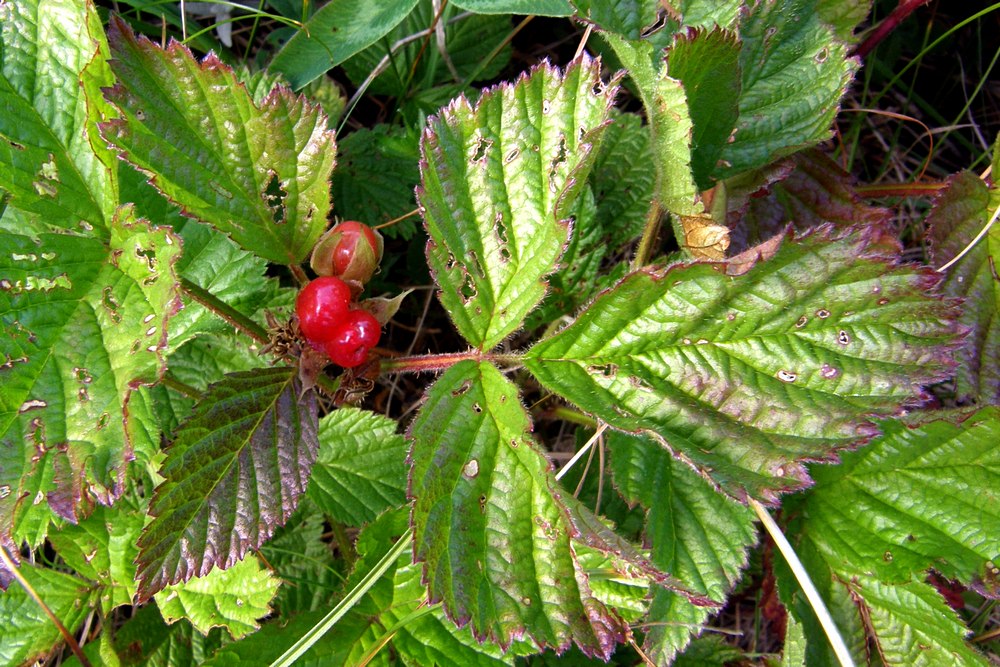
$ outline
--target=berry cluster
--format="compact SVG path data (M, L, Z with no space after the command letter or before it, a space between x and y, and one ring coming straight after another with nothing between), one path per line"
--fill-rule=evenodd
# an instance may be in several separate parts
M349 221L337 225L321 238L313 253L311 265L320 276L306 285L295 300L300 332L313 347L324 352L335 363L345 368L354 368L366 360L369 350L379 342L381 325L374 315L366 310L354 307L353 296L360 291L376 270L382 254L382 237L362 223Z

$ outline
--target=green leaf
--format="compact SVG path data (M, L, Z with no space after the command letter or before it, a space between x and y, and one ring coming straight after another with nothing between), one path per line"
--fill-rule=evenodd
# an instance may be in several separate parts
M539 303L547 289L543 278L554 270L570 232L569 212L586 180L616 87L600 83L598 62L585 58L574 62L562 73L547 64L537 67L514 85L504 84L483 94L474 108L461 97L430 122L422 141L421 184L417 195L431 240L427 247L427 259L442 289L438 295L462 335L478 349L490 349L520 327L527 313Z
M817 0L791 0L781 3L760 3L755 5L741 22L738 31L743 44L740 56L742 91L739 102L740 118L733 141L724 147L721 167L715 173L715 178L723 178L764 165L828 138L841 99L857 66L856 60L848 60L845 45L838 41L816 13Z
M107 98L121 110L122 118L101 124L103 135L129 162L149 175L158 190L182 207L185 214L215 226L244 248L274 263L291 264L302 262L324 229L330 206L328 180L335 161L335 142L320 108L280 87L273 90L258 107L229 67L210 54L199 65L186 47L174 42L164 51L144 37L137 37L119 20L114 20L110 36L118 84L106 91Z
M379 125L374 130L362 129L349 134L339 142L340 155L338 167L333 175L331 187L337 215L347 220L365 220L372 224L378 224L398 218L416 209L414 189L419 181L419 156L418 139L405 131L397 131L386 125ZM415 227L413 220L404 220L379 231L388 236L409 240L414 235Z
M967 629L931 585L916 580L903 585L888 585L873 577L858 575L855 580L845 583L854 598L861 600L875 647L885 664L909 667L961 667L984 666L992 664L964 641Z
M615 484L629 503L638 503L647 508L646 537L652 548L651 557L655 565L673 574L716 602L724 602L746 564L748 550L757 540L752 511L720 494L704 479L654 440L614 433L607 438ZM669 590L654 589L647 619L649 625L643 649L657 664L667 664L686 646L709 617L711 609L694 605L681 595Z
M403 436L396 434L396 421L368 411L346 407L331 412L320 421L318 434L320 445L318 459L313 467L308 496L320 509L334 520L352 526L360 526L371 521L386 509L402 505L405 501L407 444Z
M296 91L297 90L383 37L405 18L416 5L418 0L396 0L372 3L349 0L331 0L315 13L275 56L268 69L282 73Z
M411 665L458 665L472 667L498 667L502 665L513 665L516 651L503 651L498 645L476 641L470 626L459 628L446 617L441 605L435 605L424 614L426 590L421 581L422 566L418 563L406 565L397 569L395 577L392 604L386 607L379 619L384 628L397 630L392 640L392 646Z
M167 585L206 575L213 567L228 568L243 558L247 551L258 548L292 514L308 484L309 473L318 449L315 395L311 392L303 394L292 368L272 368L228 375L223 381L211 386L192 417L180 427L160 472L166 480L155 491L149 512L155 519L147 525L139 541L138 574L140 599L144 600Z
M681 82L669 76L657 63L658 57L652 45L646 42L627 41L612 33L604 36L628 70L638 89L649 120L657 177L656 193L660 203L667 211L676 215L691 216L702 214L703 210L691 172L691 145L693 129L684 88Z
M413 497L414 559L424 562L424 576L432 603L443 599L447 614L462 626L469 622L477 638L491 637L505 648L525 631L542 647L564 649L574 642L587 653L607 658L616 643L624 639L622 622L593 597L571 547L572 525L566 511L554 497L555 483L530 435L530 423L514 387L491 364L463 361L448 369L428 392L426 401L410 429L412 467L410 492Z
M792 615L788 615L782 653L781 667L808 667L806 660L806 646L807 642L802 624Z
M892 214L889 209L867 205L856 192L854 179L831 158L816 148L799 152L786 160L753 172L734 177L725 182L728 213L727 218L731 233L730 253L735 254L784 232L789 225L804 231L828 222L841 226L861 225L885 226Z
M610 243L621 244L633 240L641 234L653 195L655 172L648 167L653 160L649 130L643 124L640 116L628 113L612 113L613 122L605 131L590 179L597 206L595 224L602 229Z
M959 579L992 598L1000 592L1000 577L995 564L1000 554L1000 539L990 527L1000 521L1000 503L995 494L1000 475L1000 409L991 407L974 414L958 425L941 419L911 429L896 421L882 422L883 434L864 449L844 454L841 466L814 467L815 487L786 503L786 515L793 517L786 531L797 539L796 549L804 558L813 580L828 588L827 597L847 599L847 611L853 618L842 625L863 626L891 665L983 664L980 658L961 640L966 631L934 589L918 580L931 568L950 579ZM810 656L816 656L816 648L809 644Z
M75 525L70 524L49 535L49 541L62 558L76 573L102 585L99 591L102 613L107 614L117 607L131 604L136 591L134 558L137 554L135 543L144 524L143 513L130 502L121 501L112 509L98 506L90 516Z
M711 177L736 125L741 88L740 53L740 41L735 33L715 29L709 32L701 31L686 32L678 35L668 52L666 70L672 78L679 80L683 85L693 128L691 139L691 171L698 188L705 191L713 185Z
M0 644L0 663L7 665L18 665L29 664L50 654L61 641L59 631L35 600L30 597L20 585L14 585L6 593L0 594L0 625L3 629ZM93 586L80 578L27 563L20 565L19 571L68 630L73 633L81 626L96 604Z
M570 16L573 12L573 8L568 0L457 0L452 3L463 9L480 14L513 14L543 16L560 17Z
M257 620L267 615L270 611L269 603L276 593L280 582L261 564L258 558L253 557L241 561L225 570L215 570L181 584L169 586L155 595L155 599L165 620L170 623L183 618L189 620L196 630L207 634L212 627L221 626L237 639L258 629Z
M970 251L948 269L943 288L947 294L966 299L960 321L971 331L961 351L955 391L960 398L972 398L981 403L1000 403L1000 287L996 272L1000 262L1000 224L994 223L989 232L973 246ZM936 198L933 210L927 219L934 266L942 266L959 256L983 229L1000 204L1000 191L988 188L975 174L965 171L949 179L947 188Z
M106 61L107 46L97 13L90 2L63 3L50 0L21 0L0 6L0 138L0 187L11 193L13 206L36 215L51 228L82 230L95 227L106 230L117 203L117 189L110 156L97 137L95 122L110 111L99 95L100 86L112 83Z
M123 666L129 667L136 665L152 667L185 667L196 662L194 652L197 642L191 625L186 622L179 622L169 625L165 623L157 605L144 605L137 608L134 615L114 632L114 646Z
M323 536L327 529L323 515L306 498L287 523L276 531L274 535L259 551L278 577L284 582L272 604L277 618L287 618L295 614L330 608L337 602L336 594L341 591L344 576L340 570L341 564L330 559L330 541Z
M773 502L780 493L806 486L809 478L801 461L830 459L836 450L863 442L875 432L868 415L892 413L922 397L920 386L947 376L958 330L954 305L932 295L940 277L926 269L900 264L869 250L871 235L867 230L843 232L825 228L796 242L786 241L770 260L757 262L757 254L723 263L690 263L632 273L612 290L601 295L571 326L534 346L525 356L525 367L547 387L620 430L651 432L673 451L698 467L725 491L740 499L748 495Z
M1000 487L1000 409L988 407L957 425L946 421L935 421L911 430L897 421L882 422L883 435L861 451L843 453L841 465L817 467L812 471L817 484L801 502L802 522L796 523L794 532L815 542L817 551L840 573L864 572L889 583L904 581L931 568L949 579L960 579L991 598L1000 595L1000 578L993 563L1000 562L1000 535L991 527L1000 524L1000 500L992 490Z
M0 534L8 534L16 527L18 537L36 543L44 534L51 512L74 521L79 518L78 506L112 502L124 489L125 467L136 451L159 444L144 397L136 388L155 382L163 371L168 321L179 305L174 264L180 249L178 240L167 228L156 228L134 218L131 207L123 207L111 221L107 243L94 238L63 234L41 234L35 238L7 232L0 235L0 385L0 486L9 492L0 494ZM47 495L48 504L22 500Z
M682 15L682 22L684 26L698 27L710 30L717 26L724 28L730 27L737 20L744 5L743 0L680 0L672 4Z
M837 39L847 42L856 42L855 30L868 16L873 4L873 0L817 0L816 11L821 20L828 26L832 28Z
M661 8L658 0L615 0L610 2L606 0L570 0L577 12L577 18L630 40L638 40L648 33L662 21L660 17Z
M272 293L276 281L266 278L267 263L255 255L241 249L227 237L207 226L188 220L175 228L182 238L184 250L177 267L182 277L201 287L241 313L250 316ZM226 322L187 296L183 308L170 323L170 346L175 349L196 335L231 328Z

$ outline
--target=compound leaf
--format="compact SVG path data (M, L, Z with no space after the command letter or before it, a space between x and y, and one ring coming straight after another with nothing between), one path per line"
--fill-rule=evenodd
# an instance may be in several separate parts
M513 85L504 84L484 93L474 108L461 96L430 122L422 141L421 184L417 193L430 239L427 248L428 262L441 288L439 297L462 335L479 349L490 349L519 327L546 292L545 276L553 271L567 241L571 224L569 213L586 179L617 87L604 85L599 78L599 62L585 57L571 63L563 73L547 64L537 67Z
M514 387L492 364L463 361L448 369L428 392L427 400L410 429L412 466L410 492L413 498L414 558L422 562L431 602L443 600L446 612L460 625L470 624L477 638L489 636L505 648L525 632L542 647L565 648L575 642L584 652L606 658L625 631L622 622L592 595L571 547L572 526L568 514L553 494L556 485L530 435L530 423Z
M262 566L259 558L253 557L239 562L225 570L215 570L181 584L169 586L155 595L155 600L164 618L169 624L182 618L188 619L197 630L206 635L213 626L225 627L234 638L239 638L258 629L257 620L267 615L270 611L269 603L276 594L280 581Z
M403 504L405 500L407 444L403 436L396 434L396 421L368 411L346 407L334 411L322 419L319 425L319 456L313 468L308 494L310 499L324 512L335 520L350 526L360 526L371 521L383 511Z
M353 0L331 0L316 12L294 36L284 45L271 62L269 70L282 73L296 91L302 87L386 35L412 11L418 0L396 0L377 2L357 2Z
M973 398L982 403L1000 403L1000 280L997 273L1000 262L1000 224L994 223L986 235L981 239L957 262L948 269L943 287L947 294L966 299L960 321L970 329L970 334L960 353L962 362L958 368L956 390L960 398ZM928 217L933 263L941 267L960 255L981 231L1000 204L1000 191L988 188L973 172L962 172L951 178L946 189L936 199L934 208Z
M607 438L615 484L629 503L638 503L648 510L646 521L646 537L651 546L651 557L655 565L674 574L716 602L724 602L746 563L748 550L756 541L753 512L716 491L708 482L652 439L615 433ZM711 609L694 605L683 596L670 590L654 589L647 619L649 625L643 650L658 664L667 664L684 648L711 613Z
M336 149L333 134L326 129L326 119L320 108L278 86L257 106L231 69L211 54L199 64L187 48L174 41L164 51L144 37L137 37L125 23L113 19L110 38L114 60L110 63L119 83L106 91L107 99L120 109L122 117L101 124L103 135L128 161L151 177L154 186L183 209L185 214L211 224L245 248L274 263L297 264L308 254L325 227L330 206L329 177L334 165Z
M950 357L958 329L954 304L928 293L940 280L928 269L905 265L870 250L870 231L835 231L828 227L800 240L782 244L767 261L745 256L726 263L693 263L636 272L602 295L567 328L529 349L524 366L547 387L620 430L652 432L674 452L696 465L726 491L740 499L747 494L771 502L782 492L806 486L809 478L801 461L830 459L836 450L863 442L875 432L867 416L891 413L921 398L921 385L946 377L952 365Z
M166 479L156 488L149 512L155 519L145 528L139 542L138 570L139 596L145 600L165 586L207 574L213 567L228 568L243 558L247 551L258 548L292 514L307 486L311 467L317 455L317 408L313 392L302 393L292 368L271 368L231 374L210 387L190 419L181 425L160 472Z
M175 265L181 244L171 231L135 219L131 207L123 207L109 223L109 240L48 232L32 237L6 232L0 235L0 385L0 534L9 535L16 525L18 538L36 542L47 527L50 512L77 521L95 501L110 504L124 490L125 468L135 452L158 444L158 434L148 430L153 422L143 394L135 389L155 382L163 371L168 321L179 306ZM47 497L48 504L31 502L39 493Z

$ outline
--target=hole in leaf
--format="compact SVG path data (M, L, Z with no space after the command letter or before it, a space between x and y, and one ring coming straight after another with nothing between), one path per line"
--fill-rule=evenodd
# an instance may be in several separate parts
M156 271L157 261L155 250L151 249L146 249L136 244L135 249L135 255L141 260L145 260L148 268L152 272Z
M588 372L595 375L601 375L605 377L613 378L617 376L618 366L615 364L609 363L602 365L592 365L588 367Z
M452 391L451 393L453 397L457 397L462 395L468 391L471 387L471 381L466 378L460 386L460 387Z
M831 312L825 309L820 309L815 312L817 317L821 319L825 319L829 317Z
M479 403L474 403L472 407L473 411L478 414L478 413L482 413L483 409Z
M796 323L795 326L797 328L801 328L807 324L808 322L808 318L806 315L802 315Z
M466 477L470 478L474 478L478 475L479 471L479 465L478 460L472 459L465 465L463 469L463 473Z
M512 150L505 156L504 161L505 164L509 164L514 161L518 157L520 153L520 149L516 148Z
M657 13L656 18L653 23L643 27L640 31L640 38L645 39L659 31L667 24L667 13L661 8Z
M103 291L102 306L107 310L109 315L114 323L120 323L122 319L121 315L118 312L120 305L115 298L112 292L112 287L106 286Z
M848 332L844 330L840 330L838 333L837 340L838 344L846 346L851 342L850 336L849 336Z
M480 135L477 137L472 158L472 162L480 162L485 160L487 152L492 146L493 142Z
M283 224L286 219L286 215L284 201L287 196L287 192L282 186L281 182L276 173L272 171L267 185L262 195L265 203L271 211L272 219L275 224Z

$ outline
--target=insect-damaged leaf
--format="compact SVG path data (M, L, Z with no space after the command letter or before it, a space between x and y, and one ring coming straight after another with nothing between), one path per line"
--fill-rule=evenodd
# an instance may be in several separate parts
M749 495L773 502L781 492L803 487L809 480L801 461L830 459L836 449L861 443L875 432L867 416L891 413L921 397L921 385L943 378L950 369L958 329L955 305L932 294L940 278L928 269L900 264L869 249L869 231L838 231L826 227L794 243L787 239L770 259L754 263L743 256L726 263L679 264L667 269L638 271L601 296L566 329L534 346L526 355L525 366L546 386L619 429L652 432L679 455L693 462L736 498Z
M247 551L258 548L292 514L305 490L318 448L315 394L308 392L300 398L300 387L291 368L272 368L231 374L211 387L189 420L181 425L160 472L167 479L156 489L149 512L154 518L139 539L138 573L140 598L146 599L167 585L203 575L216 566L225 569L244 557Z
M239 245L274 263L297 264L306 256L325 227L330 206L329 177L335 162L336 145L320 108L278 86L257 106L231 69L211 54L199 64L187 48L173 41L165 51L143 37L136 37L122 21L113 19L109 35L114 59L110 63L119 83L105 92L108 99L121 110L122 117L100 125L104 136L131 163L150 177L154 185L190 215L230 235Z
M414 499L412 519L415 531L414 558L425 562L424 574L432 601L443 600L446 612L460 624L470 623L477 637L491 636L504 647L526 632L542 647L567 648L573 641L589 654L607 657L616 643L624 640L624 623L593 596L571 546L572 525L568 513L553 494L556 487L545 460L535 448L528 419L514 386L491 364L467 361L454 365L433 386L409 433L413 442L410 494Z
M97 12L90 2L63 3L50 0L23 0L0 4L0 181L0 187L12 194L11 206L37 216L43 227L82 230L98 228L105 233L117 203L114 158L97 136L95 122L111 111L99 94L99 87L112 82L107 63L107 46Z
M490 349L520 327L526 315L544 297L546 286L543 278L554 270L570 233L569 211L586 181L616 88L601 83L598 62L585 57L570 64L564 73L545 63L512 85L505 84L484 93L474 108L462 96L431 120L422 140L421 184L417 193L430 239L427 248L428 261L442 289L439 297L461 333L474 347Z
M0 534L11 534L34 543L44 535L49 510L75 521L93 501L109 504L123 491L126 465L137 448L150 448L158 437L148 431L152 417L139 386L154 383L163 371L167 321L179 306L175 264L181 245L171 231L134 219L131 207L124 207L111 222L109 241L66 234L43 234L33 237L9 233L0 234L0 387ZM39 494L47 496L48 505L31 502Z

